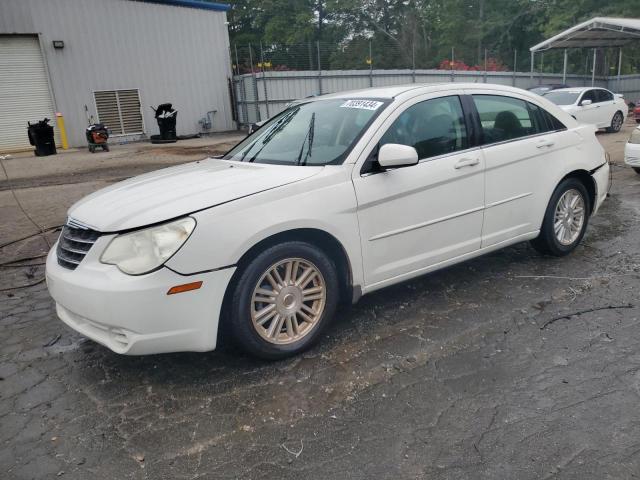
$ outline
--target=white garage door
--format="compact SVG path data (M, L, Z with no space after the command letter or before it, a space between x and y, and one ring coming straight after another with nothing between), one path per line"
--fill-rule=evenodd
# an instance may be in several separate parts
M52 119L50 124L56 127L55 122L53 103L50 95L44 63L37 36L0 35L0 151L8 151L32 148L29 144L27 132L27 121L33 122L47 118ZM56 141L58 136L56 130Z

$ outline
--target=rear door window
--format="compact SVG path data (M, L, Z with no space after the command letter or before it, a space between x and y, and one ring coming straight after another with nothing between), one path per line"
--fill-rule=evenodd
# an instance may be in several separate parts
M611 101L614 99L612 93L606 90L597 90L597 94L598 102L602 102Z
M482 144L489 144L507 141L539 133L542 127L538 124L545 120L533 118L533 110L529 108L526 101L510 97L494 95L473 95L473 100L479 115L482 128Z

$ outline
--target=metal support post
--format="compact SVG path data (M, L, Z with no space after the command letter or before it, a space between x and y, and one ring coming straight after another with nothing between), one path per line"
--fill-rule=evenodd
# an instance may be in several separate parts
M322 76L321 67L320 44L318 40L316 43L317 51L318 73L318 95L322 95L322 81L321 74Z

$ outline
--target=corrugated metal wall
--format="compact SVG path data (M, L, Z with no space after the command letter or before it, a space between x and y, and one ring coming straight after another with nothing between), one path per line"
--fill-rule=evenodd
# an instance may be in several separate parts
M615 77L610 77L607 88L614 92L624 94L625 100L637 103L640 98L640 75L626 75L620 77L620 81Z
M64 114L71 145L77 146L85 144L84 129L87 123L84 105L95 117L94 90L139 89L146 134L159 133L150 106L170 101L178 111L178 134L201 132L198 120L211 110L216 110L212 131L223 131L235 128L227 81L231 76L229 45L225 13L198 9L124 0L0 0L0 33L38 33L41 38L57 109ZM64 49L53 49L52 40L64 40Z
M426 70L329 70L320 72L308 71L294 71L272 72L239 75L234 78L234 83L238 105L239 121L244 124L266 119L283 110L287 104L293 100L315 95L380 86L396 85L414 83L437 83L454 82L489 83L507 85L525 88L546 83L562 83L562 74L542 74L534 73L533 78L529 72L494 72ZM567 83L574 86L591 86L591 76L567 75ZM609 86L617 92L607 77L596 77L595 86L605 87ZM640 75L636 84L640 86Z

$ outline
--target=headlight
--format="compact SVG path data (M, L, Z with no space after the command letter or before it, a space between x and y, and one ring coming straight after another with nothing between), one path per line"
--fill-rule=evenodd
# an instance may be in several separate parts
M637 129L637 128L633 130L631 135L629 139L629 143L636 144L640 144L640 129Z
M186 242L196 225L196 221L189 216L178 220L129 233L118 235L111 241L99 259L103 263L116 265L121 271L127 274L136 275L147 273L161 266Z

